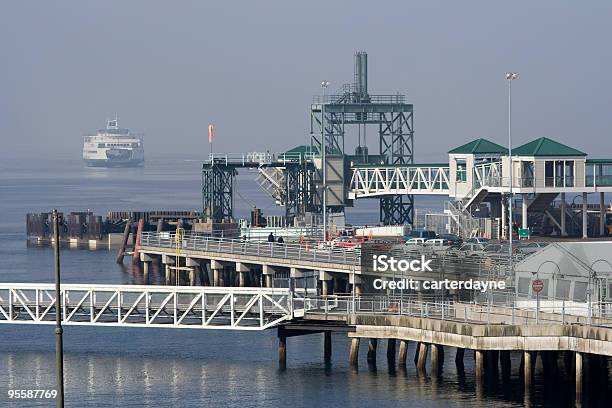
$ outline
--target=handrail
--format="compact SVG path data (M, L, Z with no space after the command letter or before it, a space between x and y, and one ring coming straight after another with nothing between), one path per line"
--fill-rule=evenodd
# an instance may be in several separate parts
M359 265L361 253L359 249L329 248L318 248L307 245L256 241L247 241L207 236L195 233L186 233L181 241L181 249L207 251L222 253L248 255L295 260L311 261L344 265ZM176 249L175 234L171 233L143 232L140 241L141 246L158 247Z

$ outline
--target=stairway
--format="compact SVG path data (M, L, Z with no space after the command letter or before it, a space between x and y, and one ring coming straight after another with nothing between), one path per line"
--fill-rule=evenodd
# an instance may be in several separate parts
M283 169L275 167L258 167L258 174L255 180L265 192L275 199L277 205L285 205L285 187L286 181Z
M558 194L559 193L540 193L536 194L534 198L528 202L528 211L533 212L543 212L547 210L550 206L550 204L554 201Z

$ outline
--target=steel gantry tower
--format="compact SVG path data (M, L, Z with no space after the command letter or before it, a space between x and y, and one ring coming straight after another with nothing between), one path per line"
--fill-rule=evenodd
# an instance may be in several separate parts
M368 90L367 57L366 52L356 52L355 58L354 83L344 85L334 94L315 97L311 106L311 144L314 150L321 152L325 145L325 155L321 154L317 165L316 184L317 188L316 203L320 209L322 205L323 187L327 188L327 209L331 212L340 212L352 204L347 195L346 169L355 163L388 164L413 164L414 145L413 140L413 105L405 102L405 95L400 94L388 95L369 95ZM386 224L413 224L413 197L409 195L388 195L380 198L380 221ZM347 126L352 126L357 129L358 143L354 155L346 155L344 142ZM369 154L366 138L367 125L377 126L379 155Z

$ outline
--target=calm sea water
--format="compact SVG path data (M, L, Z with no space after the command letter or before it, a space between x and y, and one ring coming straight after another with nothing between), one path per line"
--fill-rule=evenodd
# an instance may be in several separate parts
M482 388L474 386L472 353L466 353L465 372L457 372L454 365L454 349L447 350L444 373L437 379L417 374L411 363L405 372L390 370L386 364L384 343L379 346L379 361L376 368L367 366L365 356L366 345L362 346L359 371L354 371L347 364L349 343L345 335L334 335L332 364L324 365L322 334L288 338L288 366L286 371L278 371L276 331L253 333L196 330L65 327L66 400L69 407L94 407L273 406L395 407L399 405L429 407L460 406L569 406L571 385L544 383L540 374L536 378L536 389L532 397L525 397L518 373L518 360L513 360L513 375L508 382ZM52 251L48 248L27 247L25 239L25 214L57 208L64 211L90 209L101 215L111 210L175 209L200 210L200 166L197 161L150 160L143 169L91 169L83 167L80 161L54 161L31 163L12 160L0 162L0 282L52 282ZM52 326L0 325L0 406L53 406L53 401L8 402L7 389L54 389L54 334ZM140 283L140 272L114 264L115 252L102 249L95 251L66 249L62 253L63 281L69 283ZM254 175L244 171L240 178L236 199L237 216L246 216L253 205L258 205L267 214L281 214L252 181ZM376 223L377 211L372 201L350 211L352 222ZM420 199L417 205L436 208L441 202ZM594 403L606 407L606 399L595 399ZM412 356L415 347L411 343L409 350Z

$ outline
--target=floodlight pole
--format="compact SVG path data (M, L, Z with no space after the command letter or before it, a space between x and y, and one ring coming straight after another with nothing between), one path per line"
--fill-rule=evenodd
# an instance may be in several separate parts
M518 78L518 73L514 72L507 72L506 77L508 84L508 146L509 168L510 175L509 180L509 186L508 207L509 213L508 217L509 243L509 267L511 274L513 270L513 261L512 257L513 253L513 215L512 204L513 194L512 190L513 186L513 173L512 150L512 90L512 81Z
M64 408L64 387L63 352L63 339L62 316L62 309L60 281L60 252L59 215L57 209L54 209L52 213L53 230L54 238L54 252L55 292L55 305L56 325L55 329L56 341L56 373L57 387L56 406L59 408Z

